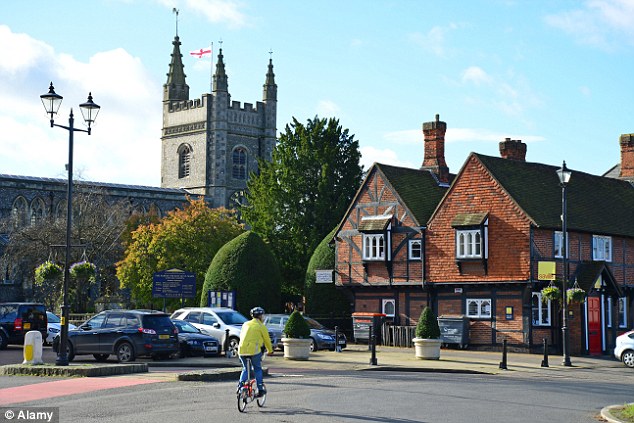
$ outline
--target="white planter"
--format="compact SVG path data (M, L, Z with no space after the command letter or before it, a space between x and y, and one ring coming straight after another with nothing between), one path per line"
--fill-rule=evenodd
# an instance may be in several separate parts
M442 341L439 339L433 339L413 338L415 348L415 352L416 358L430 360L438 360L440 356L440 349Z
M310 349L311 339L286 338L281 339L284 349L284 358L291 360L308 360L310 353Z

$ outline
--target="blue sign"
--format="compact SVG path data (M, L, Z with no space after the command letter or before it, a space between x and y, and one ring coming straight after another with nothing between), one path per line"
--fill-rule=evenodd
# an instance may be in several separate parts
M193 273L177 269L172 269L154 273L153 275L152 298L194 298L196 295L196 281L195 274Z
M227 307L231 308L235 310L236 302L236 290L228 291L214 291L210 290L208 293L208 307Z

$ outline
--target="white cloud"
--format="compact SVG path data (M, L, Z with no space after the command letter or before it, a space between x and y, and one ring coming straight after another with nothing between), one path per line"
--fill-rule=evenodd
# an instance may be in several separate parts
M0 144L4 146L0 161L1 172L29 176L66 177L65 165L68 160L68 131L51 127L38 96L48 91L49 82L53 81L56 93L65 97L54 122L67 125L71 107L75 117L75 128L85 128L78 105L86 101L88 92L92 92L94 102L100 105L101 109L90 136L76 131L74 138L74 171L87 180L152 185L157 186L160 182L160 144L161 106L156 104L156 93L161 91L160 85L153 81L140 59L121 49L96 53L85 62L79 61L69 54L56 53L52 47L25 34L14 34L7 26L0 26L0 55L5 58L19 43L21 59L8 66L0 63L0 90L3 100L0 104Z
M230 27L237 28L248 26L249 22L247 16L241 12L242 3L234 0L186 0L187 7L202 14L212 23L227 23Z
M335 102L328 100L323 100L318 103L316 113L321 118L325 118L338 116L341 109Z
M408 161L402 161L398 158L397 153L390 149L380 149L370 146L366 146L364 147L360 147L361 157L360 163L366 171L374 162L391 165L409 168L413 168L418 167Z
M445 27L437 26L430 29L426 34L418 32L410 34L410 40L424 49L440 57L444 57L447 53L445 43L446 45L446 36L449 32L458 28L458 25L452 23Z
M467 82L471 82L477 85L484 84L489 84L492 79L483 69L477 66L471 66L464 70L462 75L462 79L463 83Z

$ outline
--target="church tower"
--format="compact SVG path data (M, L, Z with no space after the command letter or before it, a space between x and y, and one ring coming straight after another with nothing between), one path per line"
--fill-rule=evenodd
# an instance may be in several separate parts
M161 188L183 188L193 194L203 194L211 207L234 207L236 202L241 202L249 174L257 172L258 157L270 161L276 142L277 88L274 77L272 60L270 58L263 88L263 99L255 104L231 101L222 48L218 53L213 80L212 92L193 100L189 100L189 87L186 82L179 37L175 36L173 43L173 50L163 94L163 112L161 174Z

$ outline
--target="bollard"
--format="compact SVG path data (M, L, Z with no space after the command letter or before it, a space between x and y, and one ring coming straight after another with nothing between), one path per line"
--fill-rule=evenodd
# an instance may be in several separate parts
M543 359L541 363L541 367L549 367L548 358L548 342L546 338L544 338L543 341Z
M42 358L42 334L38 331L30 331L26 333L24 341L24 347L23 354L24 360L22 364L26 364L37 365L44 364Z
M335 352L342 352L341 347L339 343L339 335L338 326L335 326Z
M376 352L376 337L375 335L372 327L370 327L370 340L371 354L370 365L377 365Z
M499 368L502 369L507 370L507 339L503 340L503 353L502 360L499 365Z
M373 326L369 326L368 346L368 350L371 351L372 347L372 341L371 343L373 332Z
M224 349L226 358L232 358L232 354L229 351L229 329L226 329L225 332Z

